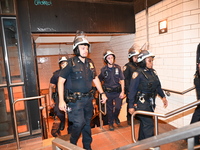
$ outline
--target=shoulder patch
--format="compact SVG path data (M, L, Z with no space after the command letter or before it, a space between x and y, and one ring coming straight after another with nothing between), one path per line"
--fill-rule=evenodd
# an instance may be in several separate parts
M128 66L123 66L123 71L125 71L127 67Z
M90 64L90 69L93 69L94 67L93 63L92 62L88 63Z
M132 79L134 79L138 76L138 72L134 72L132 75Z

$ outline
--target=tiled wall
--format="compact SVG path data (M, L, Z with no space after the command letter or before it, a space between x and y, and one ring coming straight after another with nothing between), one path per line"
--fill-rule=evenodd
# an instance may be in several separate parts
M148 21L150 51L156 55L154 63L154 68L156 69L161 81L162 86L164 89L168 89L176 91L181 92L190 88L193 87L193 76L195 72L196 64L196 52L197 46L200 41L200 0L164 0L156 5L149 8ZM91 57L94 61L97 67L97 70L102 67L102 55L103 51L107 48L111 48L115 53L117 57L116 59L116 63L122 66L127 62L127 52L133 43L135 43L141 46L147 41L146 18L145 10L136 15L136 34L134 35L118 36L120 37L114 36L109 43L100 44L92 44L92 53ZM162 102L159 97L157 99L157 105L156 112L161 113L166 113L173 110L183 106L196 100L195 92L194 90L183 95L173 93L167 98L169 102L168 108L164 109ZM180 127L186 125L190 123L192 112L193 114L194 108L183 113L178 114L172 117L164 119L167 122L176 127ZM168 19L168 32L163 34L159 34L158 29L158 22L164 19Z

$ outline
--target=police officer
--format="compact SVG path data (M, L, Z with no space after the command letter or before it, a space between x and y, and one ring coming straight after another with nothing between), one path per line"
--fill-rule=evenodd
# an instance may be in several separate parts
M138 56L138 64L139 68L132 74L132 77L129 89L129 114L133 114L135 110L139 110L146 111L154 112L155 104L155 98L157 94L161 97L165 108L166 106L167 108L168 102L161 88L161 85L158 77L155 70L153 68L153 63L154 55L146 50L142 50ZM154 124L152 116L140 115L136 116L138 117L140 121L139 136L138 140L140 140L154 136Z
M95 68L93 63L91 59L87 58L89 51L89 43L83 34L77 34L74 40L73 46L73 50L75 55L72 59L68 59L68 63L66 67L61 71L58 83L59 103L59 109L66 112L68 109L68 117L69 121L73 122L71 135L70 140L71 143L76 145L81 133L82 133L83 148L89 150L91 149L91 142L92 142L90 122L92 117L93 111L93 106L92 101L93 97L92 88L92 83L93 81L102 98L102 103L106 102L107 98L103 90L100 82L96 74ZM68 108L64 99L64 83L67 78L67 96L66 100L68 101Z
M66 57L61 57L61 59L59 61L59 65L60 69L55 71L53 74L53 75L50 80L49 89L50 106L53 107L54 111L54 112L59 119L60 121L60 126L57 132L58 132L59 135L60 131L60 130L64 130L65 126L65 113L62 111L60 111L58 106L59 104L58 95L58 91L57 86L59 74L61 70L61 69L65 67L67 63L67 61Z
M129 62L125 64L124 68L123 66L123 71L125 79L125 93L127 97L126 99L127 105L127 121L128 125L131 125L131 114L129 113L129 109L128 105L129 101L128 97L129 89L130 81L132 77L133 72L136 71L137 67L137 58L139 53L138 49L137 51L134 47L131 47L128 52L128 56Z
M200 100L200 63L198 63L197 66L197 70L195 74L194 83L196 91L197 99ZM200 105L198 105L195 110L192 117L190 124L200 121ZM194 144L197 145L199 145L200 143L200 135L196 136L195 137ZM200 43L199 45L199 50L200 48Z
M122 103L122 99L124 98L124 76L119 65L115 64L114 65L115 59L115 55L111 50L107 50L103 55L106 66L104 66L101 70L101 72L98 77L99 77L100 81L103 82L103 88L108 98L107 103L107 111L109 128L112 132L114 129L114 125L113 127L114 120L116 124L120 124L120 119L119 121L118 116L120 112Z

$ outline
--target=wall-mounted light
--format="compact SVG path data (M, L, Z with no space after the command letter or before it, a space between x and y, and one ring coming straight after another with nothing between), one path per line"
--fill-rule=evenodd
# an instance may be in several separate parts
M167 19L164 20L160 21L159 20L158 26L159 30L159 34L166 33L168 29L167 24Z

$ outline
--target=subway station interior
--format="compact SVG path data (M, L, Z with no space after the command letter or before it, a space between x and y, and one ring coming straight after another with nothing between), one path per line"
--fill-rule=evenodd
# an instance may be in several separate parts
M194 75L197 69L197 64L199 55L197 51L200 41L200 0L0 0L0 95L0 150L53 150L82 149L82 142L80 137L77 145L72 145L69 141L69 134L67 134L67 123L64 129L58 137L53 137L51 133L53 124L58 121L55 117L50 115L49 82L54 71L59 69L59 59L64 56L68 58L73 57L73 51L72 47L74 38L77 30L84 31L87 39L90 43L89 56L94 62L97 74L99 74L101 69L104 65L103 58L103 53L106 49L110 49L115 53L116 57L115 63L123 67L128 61L128 49L134 45L146 49L155 54L154 63L154 68L157 72L164 92L168 101L168 107L164 108L160 97L156 97L156 106L155 113L153 114L155 122L155 136L138 142L137 137L139 125L137 120L133 119L132 125L128 125L126 119L126 111L127 107L126 98L123 99L121 111L119 117L121 124L115 126L115 131L109 131L108 125L102 125L102 116L104 112L99 111L100 125L92 128L92 150L98 150L102 149L107 150L116 149L120 150L131 149L139 150L146 149L165 150L200 149L200 145L194 145L194 137L200 134L200 123L189 124L196 107L199 103L194 85Z

